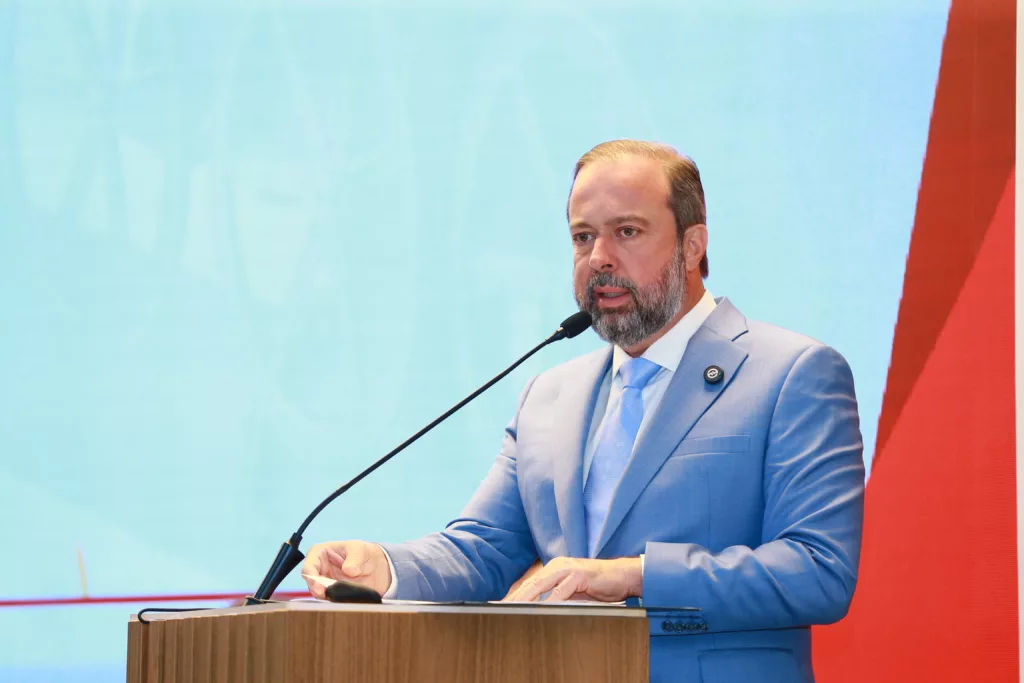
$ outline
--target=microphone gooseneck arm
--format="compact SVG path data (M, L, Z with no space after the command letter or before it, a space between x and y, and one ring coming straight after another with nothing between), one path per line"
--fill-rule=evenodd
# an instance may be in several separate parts
M566 319L552 335L536 346L500 373L368 467L328 496L312 511L287 541L283 543L273 563L257 591L246 599L247 604L258 604L269 600L282 581L305 557L299 549L303 534L311 522L333 501L456 412L513 371L547 345L562 339L575 337L591 326L591 316L581 311Z

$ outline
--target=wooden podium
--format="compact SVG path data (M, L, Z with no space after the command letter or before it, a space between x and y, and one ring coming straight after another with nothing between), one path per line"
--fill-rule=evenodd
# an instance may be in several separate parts
M128 630L128 683L285 683L372 682L519 683L525 681L544 683L646 682L648 678L649 623L644 609L619 606L551 606L479 605L451 606L423 603L404 603L377 605L335 604L320 602L283 602L263 605L178 613L146 613L144 624L132 615Z

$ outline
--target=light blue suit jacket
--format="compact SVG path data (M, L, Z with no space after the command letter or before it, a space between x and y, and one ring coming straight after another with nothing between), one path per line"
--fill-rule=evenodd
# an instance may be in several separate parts
M744 681L811 682L810 625L834 622L846 614L856 582L862 528L864 477L862 446L852 375L846 362L836 351L809 338L766 324L747 320L727 299L723 300L694 335L649 426L617 487L599 545L598 558L645 555L642 599L645 607L693 606L702 610L688 629L665 632L656 622L651 623L651 681ZM413 542L383 546L394 562L399 598L443 601L500 599L535 559L588 555L582 492L583 453L599 387L611 364L610 347L563 364L536 377L524 390L496 462L461 516L440 532ZM704 370L712 364L724 369L725 379L715 385L704 381Z

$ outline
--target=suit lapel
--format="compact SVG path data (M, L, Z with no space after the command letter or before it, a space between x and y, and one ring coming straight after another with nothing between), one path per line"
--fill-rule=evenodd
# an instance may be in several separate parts
M724 297L712 313L691 339L646 432L642 437L619 482L612 499L608 515L597 545L599 555L639 496L694 424L729 386L748 353L732 341L747 330L745 319ZM724 371L725 379L715 385L704 381L704 370L711 365L717 365Z
M558 516L570 557L587 557L587 539L582 492L582 469L584 452L597 398L601 384L611 362L611 346L603 353L595 353L583 370L579 378L563 387L558 401L568 408L552 418L558 421L552 430L554 437L554 457L553 480Z

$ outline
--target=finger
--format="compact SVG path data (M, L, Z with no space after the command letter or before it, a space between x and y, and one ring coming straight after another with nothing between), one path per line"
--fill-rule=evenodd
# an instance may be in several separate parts
M326 588L317 580L317 576L315 573L307 572L304 567L301 574L306 583L308 589L311 595L316 598L321 599L325 599L325 592Z
M341 576L340 573L347 557L345 545L338 548L327 548L322 557L321 570L321 574L334 578Z
M339 569L344 560L344 548L341 544L341 553L330 545L324 544L317 544L311 548L302 565L301 573L313 576L326 576L330 577L332 565L336 565Z
M501 601L504 602L509 602L520 601L520 596L523 595L527 581L525 580L516 585L515 584Z
M358 543L353 546L346 549L347 551L346 555L341 566L343 574L353 578L361 576L366 573L365 568L369 559L369 555L364 544Z
M570 572L567 576L554 587L545 601L551 602L567 600L577 593L580 582L578 572Z
M317 582L305 579L311 595L316 598L322 600L326 599L326 593L325 595L326 588Z
M548 592L568 575L568 569L559 569L553 570L545 568L536 575L522 584L516 595L511 598L512 601L517 601L532 602L537 600L541 594Z
M319 544L312 546L301 568L301 573L311 595L319 599L326 599L326 587L320 579L324 578L334 580L342 576L341 569L346 557L346 544L343 542L330 544Z
M536 579L536 577L531 577L522 581L512 590L506 596L502 601L515 602L524 601L529 588Z
M307 555L300 569L300 573L304 578L307 576L317 576L321 575L320 567L321 557L323 551L323 547L313 546ZM307 579L307 584L309 584L311 592L313 587L311 582Z

